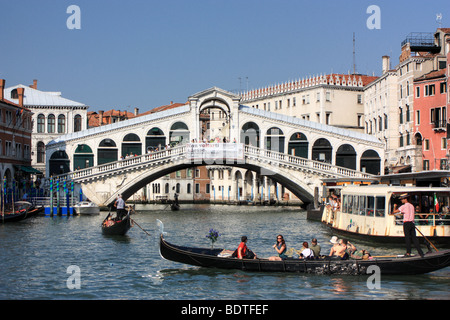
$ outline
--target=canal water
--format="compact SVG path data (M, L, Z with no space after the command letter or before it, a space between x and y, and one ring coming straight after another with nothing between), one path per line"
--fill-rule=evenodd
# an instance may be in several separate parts
M108 212L101 212L101 216L49 217L38 217L20 222L0 225L0 299L38 299L77 300L81 299L184 300L283 300L316 299L336 300L450 299L450 268L424 275L412 276L385 276L380 278L380 287L374 288L368 285L369 276L338 276L299 274L257 273L199 268L164 260L159 256L157 218L163 222L167 240L175 244L207 247L211 244L206 236L212 227L221 234L214 247L236 249L242 235L247 235L249 248L263 258L276 254L273 248L277 234L283 235L289 247L300 248L302 242L317 238L324 254L329 252L331 245L329 241L332 235L329 230L320 223L306 220L306 212L296 207L269 207L184 204L179 212L172 212L166 205L137 205L133 219L151 235L149 236L136 225L123 237L102 236L100 224ZM356 247L368 249L374 255L404 253L404 247L385 247L355 241Z

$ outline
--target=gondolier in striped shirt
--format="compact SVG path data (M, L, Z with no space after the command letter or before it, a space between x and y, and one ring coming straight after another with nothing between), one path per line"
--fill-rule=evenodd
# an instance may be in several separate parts
M423 252L420 247L419 242L416 236L416 232L415 228L414 219L415 210L413 205L408 202L408 195L409 194L405 193L400 195L399 199L402 201L402 205L397 208L397 204L394 204L394 209L392 213L397 214L399 213L403 215L403 228L405 237L406 247L407 251L405 255L407 257L411 256L411 241L412 241L416 249L421 257L424 256Z

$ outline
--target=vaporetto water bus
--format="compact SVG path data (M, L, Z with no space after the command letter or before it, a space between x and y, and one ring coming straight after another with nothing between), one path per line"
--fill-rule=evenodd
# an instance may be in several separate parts
M344 236L379 242L404 242L402 215L392 215L394 204L401 206L401 202L398 197L406 192L409 196L408 201L416 207L415 224L419 232L416 232L418 237L424 236L435 244L450 245L450 188L434 187L412 187L379 185L351 185L342 187L338 196L329 197L329 201L322 214L322 222L331 228L334 233Z

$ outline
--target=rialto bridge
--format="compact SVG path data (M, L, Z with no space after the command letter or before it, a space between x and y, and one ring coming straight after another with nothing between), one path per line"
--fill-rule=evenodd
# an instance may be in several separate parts
M46 149L47 177L56 176L63 180L71 180L81 185L84 194L92 201L100 205L108 205L121 193L125 199L149 183L169 173L191 167L205 165L237 167L251 170L262 176L266 176L286 187L306 204L313 200L314 188L321 185L321 178L350 177L365 178L380 174L384 160L384 144L372 136L262 110L240 105L240 97L229 92L214 87L191 96L184 106L62 136L48 144Z

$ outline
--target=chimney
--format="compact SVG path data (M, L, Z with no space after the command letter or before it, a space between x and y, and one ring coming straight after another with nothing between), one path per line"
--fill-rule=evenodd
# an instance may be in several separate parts
M383 74L389 71L390 69L390 57L388 56L383 56L382 59L382 74Z
M139 108L135 107L134 110L134 115L137 116L138 116L139 112Z
M33 85L31 85L28 87L35 89L37 89L37 80L35 80L37 79L33 80Z
M102 126L103 124L103 116L104 112L105 111L101 110L99 112L99 126Z
M19 105L22 109L24 107L23 103L24 97L24 88L17 88L18 97L19 101Z
M3 101L4 95L5 80L4 79L0 79L0 101Z

